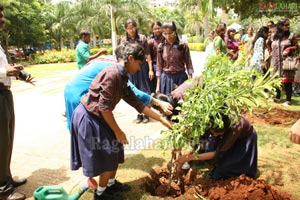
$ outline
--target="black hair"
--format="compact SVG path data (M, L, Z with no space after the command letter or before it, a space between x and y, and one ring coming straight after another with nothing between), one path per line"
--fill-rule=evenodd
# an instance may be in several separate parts
M170 29L175 32L176 36L175 43L173 43L178 45L177 49L179 50L183 50L184 48L184 43L180 42L180 40L178 36L177 29L177 28L174 21L167 21L162 24L162 30L166 29ZM164 35L161 43L158 47L158 51L161 52L163 51L163 47L167 42L167 41L164 37Z
M172 116L174 116L178 115L180 111L176 109L175 108L179 106L181 106L176 99L173 98L169 95L164 94L160 93L156 94L152 94L151 96L154 98L158 99L158 100L166 102L171 104L174 109L173 108L172 114L167 116L167 119L173 122L177 123L178 121L178 119L172 119ZM163 112L163 111L159 106L153 105L153 108L161 112L162 114Z
M131 24L136 28L136 32L134 40L139 41L137 42L141 42L139 40L139 36L138 32L137 25L136 21L132 19L128 19L125 21L124 28L125 26L126 36L126 41L129 41L130 37L126 30L129 24Z
M279 20L276 25L276 30L275 34L273 38L273 40L281 40L284 36L289 37L290 33L289 29L288 31L284 31L283 28L285 24L285 22L289 20L290 19L282 19L284 20Z
M266 39L263 34L264 33L268 33L269 32L269 28L265 26L262 26L256 34L254 39L252 43L253 43L253 47L258 38L262 37L262 39L263 37L265 41ZM264 44L265 46L265 43Z
M159 21L154 21L151 25L151 38L154 38L155 36L153 32L153 27L156 25L162 27L162 23Z
M91 34L91 32L87 30L81 30L79 35L80 39L83 37L87 36Z
M139 60L144 61L146 57L144 48L139 45L140 44L134 43L130 43L126 42L120 45L116 48L115 53L117 60L122 59L127 63L129 54L130 55L132 55L135 60Z
M126 95L128 95L131 89L130 88L128 82L127 70L128 56L131 55L132 55L135 60L139 60L144 61L146 57L145 54L144 48L139 45L136 43L132 44L132 43L125 42L117 47L115 50L115 54L118 61L121 59L123 59L125 64L124 69L123 67L125 73L122 76L123 81L123 85L121 86L125 92Z
M221 116L223 123L223 127L220 127L215 123L213 118L211 118L211 124L210 129L211 129L216 132L218 133L222 132L226 132L230 127L231 123L229 116L224 114L221 114Z
M270 23L272 27L275 23L271 20L267 22L268 27L269 25Z
M0 5L0 11L3 11L4 9L3 5L1 3Z
M215 30L215 31L217 34L218 36L220 34L220 30L223 25L226 31L227 26L226 23L221 22L221 23L218 24Z
M227 31L227 32L228 39L230 34L232 32L236 33L236 30L233 28L229 28Z

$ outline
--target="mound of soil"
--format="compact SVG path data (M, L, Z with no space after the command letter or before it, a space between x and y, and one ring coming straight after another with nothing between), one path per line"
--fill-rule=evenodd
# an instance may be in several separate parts
M280 190L269 184L264 180L258 179L256 180L243 175L225 180L216 181L205 177L205 173L201 172L197 172L191 168L181 177L172 177L170 187L169 184L169 176L170 174L168 169L164 167L155 167L145 179L144 186L147 192L150 192L154 196L164 197L166 199L197 199L222 200L242 199L249 200L295 200L292 196L283 191Z
M300 120L300 112L298 111L293 111L281 109L277 107L270 109L269 111L266 107L265 109L256 110L251 114L247 112L242 113L244 116L252 122L250 123L257 122L266 123L268 124L281 126L285 127L289 127L293 125L299 118Z

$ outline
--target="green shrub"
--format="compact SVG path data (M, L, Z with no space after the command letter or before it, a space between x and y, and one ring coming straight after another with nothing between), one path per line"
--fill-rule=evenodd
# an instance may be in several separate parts
M58 63L75 62L76 60L75 54L75 50L63 49L60 51L53 50L49 51L47 49L47 51L35 54L30 61L31 64L41 64Z
M91 55L93 55L97 53L103 49L105 49L103 48L92 48L91 50L90 48ZM106 47L105 48L108 52L109 55L112 55L113 49L112 51L112 46L111 45Z
M204 42L204 38L201 36L190 36L192 37L188 37L188 42L191 43L203 43Z
M189 43L188 46L189 44L189 49L192 51L205 51L205 44L203 43Z

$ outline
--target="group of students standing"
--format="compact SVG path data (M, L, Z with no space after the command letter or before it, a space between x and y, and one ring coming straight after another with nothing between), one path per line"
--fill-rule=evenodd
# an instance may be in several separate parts
M129 76L129 80L139 89L149 94L156 93L170 94L174 87L174 85L179 85L189 78L191 79L194 72L188 44L179 39L176 26L173 21L168 21L162 24L160 21L156 21L151 24L152 34L148 40L144 35L138 33L137 23L132 19L128 19L125 23L126 36L121 39L121 44L125 42L136 43L143 47L145 50L147 57L141 68L141 70ZM143 122L145 123L149 122L148 116L138 114L137 119L137 123ZM187 70L188 76L186 73Z
M246 58L246 62L245 64L255 69L262 74L266 74L270 67L270 66L274 66L270 72L271 75L278 75L278 77L282 78L282 87L285 92L286 96L285 102L282 104L285 106L291 105L295 72L294 70L283 70L283 61L288 57L298 55L298 43L296 35L290 30L290 19L281 19L276 24L272 21L269 21L267 25L260 27L256 34L253 34L253 28L249 26L247 33L241 37L241 42L244 46L244 53ZM227 30L225 22L217 25L214 33L211 33L213 39L211 39L212 42L208 48L208 54L221 54L228 55L233 62L238 58L239 50L239 42L234 38L235 30L231 28ZM281 88L276 88L276 95L273 99L274 102L281 102ZM226 29L227 31L227 37L225 37Z

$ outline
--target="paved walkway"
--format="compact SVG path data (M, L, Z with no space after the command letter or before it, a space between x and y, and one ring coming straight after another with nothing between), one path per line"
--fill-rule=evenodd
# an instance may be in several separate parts
M16 120L16 128L13 154L11 167L13 175L28 178L28 183L16 190L25 193L28 199L33 199L32 195L35 189L43 185L62 185L68 193L73 193L80 186L86 184L86 177L83 176L81 170L75 171L70 171L70 136L66 126L65 118L61 114L65 111L64 106L63 91L65 84L77 71L75 70L71 72L57 74L37 81L36 86L32 86L28 84L14 84L12 89L14 96ZM126 155L133 154L158 138L159 138L160 132L164 128L159 122L153 121L147 124L135 124L133 121L136 117L137 112L123 101L121 101L116 108L114 112L117 122L127 135L130 144L125 148ZM204 55L192 51L192 56L195 68L195 75L199 75L203 61L200 58Z

